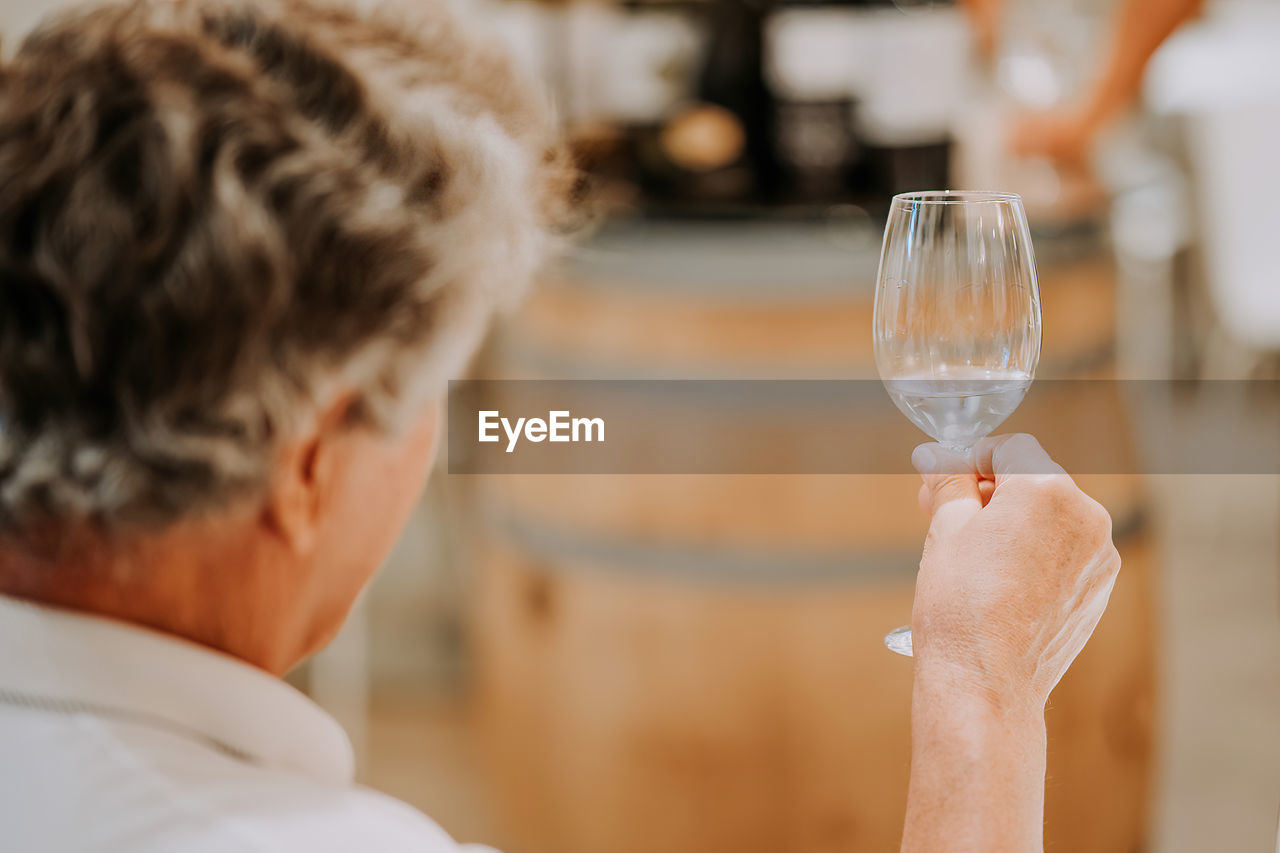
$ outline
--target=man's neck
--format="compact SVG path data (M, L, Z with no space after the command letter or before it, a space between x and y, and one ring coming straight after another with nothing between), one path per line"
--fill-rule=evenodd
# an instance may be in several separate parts
M197 524L184 525L162 535L108 545L103 541L58 549L57 555L45 555L20 546L0 545L0 594L119 620L175 635L236 657L275 675L282 675L318 643L302 622L306 609L301 606L305 581L282 560L273 565L261 547L251 547L253 540L223 526L214 535Z

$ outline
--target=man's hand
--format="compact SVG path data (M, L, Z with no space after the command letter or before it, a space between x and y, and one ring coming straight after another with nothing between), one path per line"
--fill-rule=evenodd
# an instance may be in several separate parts
M938 445L922 445L912 457L925 482L932 519L921 562L912 617L914 653L919 667L947 674L997 702L1041 707L1084 645L1102 616L1121 562L1111 539L1111 518L1102 506L1082 492L1030 435L1020 434L985 440L974 449L972 464Z
M912 773L903 851L1024 851L1041 849L1045 754L1044 707L1049 694L1086 643L1104 610L1120 565L1106 510L1082 492L1030 435L1013 435L982 441L969 461L932 443L917 448L912 460L925 479L920 501L932 515L917 582L911 625L916 669L912 706Z

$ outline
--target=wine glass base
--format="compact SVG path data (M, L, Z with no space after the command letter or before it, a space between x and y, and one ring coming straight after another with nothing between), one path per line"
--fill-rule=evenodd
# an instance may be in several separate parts
M887 648L897 654L909 657L913 656L912 634L909 626L902 626L890 632L885 636L884 641Z

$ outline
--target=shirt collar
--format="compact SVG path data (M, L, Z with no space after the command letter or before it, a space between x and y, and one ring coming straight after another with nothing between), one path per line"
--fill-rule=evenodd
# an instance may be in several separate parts
M8 697L38 707L86 711L183 732L257 764L296 772L335 784L351 784L355 760L349 740L337 721L292 686L236 658L170 635L120 621L44 606L0 595L0 648L9 653L0 655L0 698Z

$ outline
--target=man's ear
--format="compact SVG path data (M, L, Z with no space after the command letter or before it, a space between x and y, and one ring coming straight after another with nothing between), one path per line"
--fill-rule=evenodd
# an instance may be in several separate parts
M342 396L322 412L311 428L278 450L267 497L263 509L263 523L295 553L306 553L312 548L339 462L341 443L347 432L352 402L350 396Z

